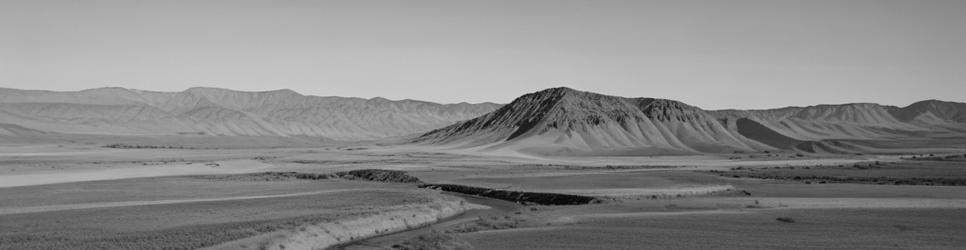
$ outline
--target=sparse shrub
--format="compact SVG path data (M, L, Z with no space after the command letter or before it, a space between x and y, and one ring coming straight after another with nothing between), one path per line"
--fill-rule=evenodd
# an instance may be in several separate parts
M334 174L343 178L348 178L352 179L357 178L365 180L383 182L413 183L422 183L418 178L408 175L403 171L376 169L363 169L361 170L353 170L346 172L341 172Z

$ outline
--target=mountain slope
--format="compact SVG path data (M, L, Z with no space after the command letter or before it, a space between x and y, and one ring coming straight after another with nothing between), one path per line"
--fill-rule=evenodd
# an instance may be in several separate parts
M914 103L906 107L893 109L889 112L900 120L906 122L922 121L925 122L947 122L966 123L966 103L947 102L936 100L927 100Z
M161 92L113 88L106 88L69 92L6 89L0 88L0 122L40 131L80 134L132 135L157 135L198 134L236 136L303 136L322 137L340 140L365 140L406 135L424 132L496 110L500 105L490 103L476 104L440 104L409 100L393 101L380 98L367 99L357 98L305 96L290 90L247 92L213 88L194 88L181 92Z
M929 101L902 108L866 103L794 107L766 110L733 110L707 111L677 101L651 98L626 98L579 91L567 88L554 88L524 95L495 111L473 119L429 132L413 139L415 143L490 150L505 150L544 155L636 155L714 153L728 153L739 151L785 150L815 153L855 153L870 150L861 140L883 145L890 141L927 140L931 138L966 138L966 124L959 120L966 111L959 103Z
M539 154L584 154L603 155L626 154L686 154L704 152L731 152L737 150L754 150L771 148L765 145L736 136L706 111L677 101L651 98L626 98L579 91L567 88L553 88L525 95L489 114L427 133L415 139L418 143L456 145L467 147L481 146L491 149L508 149Z
M792 148L808 151L848 152L855 150L844 148L839 144L826 142L840 140L875 140L886 141L909 140L922 140L933 138L963 137L966 130L966 123L957 119L959 114L966 114L966 104L936 101L922 101L903 108L867 103L858 103L835 105L818 105L806 107L792 107L768 110L727 110L715 111L711 113L727 124L737 124L729 127L739 134L778 148Z

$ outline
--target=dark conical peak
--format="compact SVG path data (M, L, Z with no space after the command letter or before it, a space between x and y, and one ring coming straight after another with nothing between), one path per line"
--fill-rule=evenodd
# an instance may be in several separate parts
M676 100L640 97L636 98L629 98L576 90L566 87L556 87L525 95L515 100L510 106L516 106L513 104L521 104L531 107L535 104L543 111L547 111L557 107L561 107L569 112L580 110L592 112L611 112L616 109L630 105L643 112L646 116L660 120L679 120L683 121L696 118L705 112L701 109Z
M509 104L483 116L424 134L416 141L442 141L465 137L476 134L487 134L495 136L484 140L512 140L530 135L542 134L548 131L585 131L599 127L613 126L618 127L648 120L683 122L700 120L709 121L714 120L705 111L678 101L652 98L629 98L576 90L565 87L557 87L526 94L516 99Z
M572 94L582 92L566 87L556 87L554 88L550 88L531 93L525 95L520 97L521 98L528 97L536 99L553 99L560 98Z
M542 100L567 100L571 101L588 100L613 99L616 98L624 99L624 97L620 97L573 89L568 87L554 87L556 88L551 88L524 95L516 99L519 100L535 99Z
M577 92L581 92L568 87L564 87L560 86L562 87L558 87L550 88L546 89L535 92L536 93L548 93L546 94L555 93L560 93Z
M624 98L620 97L612 96L576 90L566 87L555 87L527 94L517 98L507 105L500 109L504 112L513 112L525 110L530 113L537 114L545 113L551 110L560 109L574 110L594 106L600 106L599 102L606 100L612 101Z
M549 129L569 129L596 125L604 121L604 116L613 115L622 115L630 112L620 112L630 106L623 102L623 98L607 96L589 92L578 91L567 87L557 87L526 94L515 99L511 103L483 116L424 134L420 140L431 140L476 133L487 131L513 131L507 134L506 140L511 140L527 133L545 131Z

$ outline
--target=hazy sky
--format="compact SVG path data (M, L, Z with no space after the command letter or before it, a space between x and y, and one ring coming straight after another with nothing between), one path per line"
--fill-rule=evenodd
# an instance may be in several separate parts
M705 108L763 108L824 103L867 102L901 105L924 99L966 101L966 1L881 0L723 1L575 1L553 0L464 1L456 0L426 1L262 1L14 0L0 0L0 86L10 88L72 90L110 86L177 92L197 85L245 90L292 89L304 94L415 99L442 102L508 102L521 94L559 85L613 95L673 98Z

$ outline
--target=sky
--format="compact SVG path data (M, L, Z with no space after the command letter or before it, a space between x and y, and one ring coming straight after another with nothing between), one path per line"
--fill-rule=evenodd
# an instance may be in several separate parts
M966 102L966 1L846 0L759 1L741 0L648 1L498 0L478 1L456 0L322 1L214 0L166 1L116 0L1 0L0 5L0 87L53 90L77 90L110 86L159 91L179 91L199 85L252 91L290 89L309 95L422 100L445 103L490 101L504 104L523 94L557 86L627 97L650 97L674 99L708 109L739 108L743 109L859 102L873 102L899 106L926 99Z

